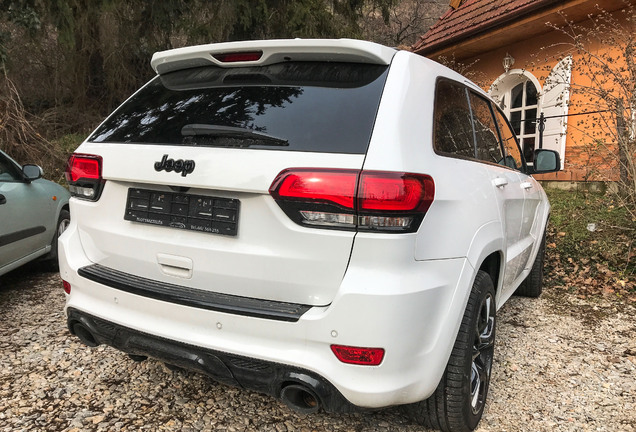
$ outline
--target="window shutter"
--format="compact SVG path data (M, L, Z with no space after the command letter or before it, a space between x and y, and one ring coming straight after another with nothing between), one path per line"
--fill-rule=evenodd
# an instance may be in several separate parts
M567 117L561 117L568 114L569 91L571 79L572 63L572 57L568 56L562 60L553 68L545 82L541 105L542 111L547 118L545 122L545 129L543 135L543 148L558 151L561 157L562 170L564 165L567 122Z

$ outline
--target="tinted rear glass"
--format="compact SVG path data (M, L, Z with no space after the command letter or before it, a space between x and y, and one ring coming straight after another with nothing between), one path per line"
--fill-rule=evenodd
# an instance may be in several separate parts
M183 70L156 77L110 116L90 137L89 141L104 143L129 143L228 147L340 153L366 153L388 69L384 66L359 64L297 62L290 62L261 67L227 69L214 67L206 67Z

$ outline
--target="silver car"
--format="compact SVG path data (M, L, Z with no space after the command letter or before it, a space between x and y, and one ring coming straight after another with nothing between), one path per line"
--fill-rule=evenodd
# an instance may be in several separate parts
M70 216L68 203L70 195L64 187L42 178L43 172L39 166L31 164L21 166L4 152L0 151L0 276L30 261L41 258L50 264L51 269L57 269L57 238L66 228L70 222Z

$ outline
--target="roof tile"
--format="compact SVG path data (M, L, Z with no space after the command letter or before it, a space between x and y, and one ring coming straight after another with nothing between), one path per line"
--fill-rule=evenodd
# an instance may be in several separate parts
M512 19L531 12L539 8L555 3L560 0L467 0L456 9L449 9L427 33L422 36L420 41L414 45L413 50L421 54L431 51L437 47L445 45L456 39L460 39L469 35L501 24Z

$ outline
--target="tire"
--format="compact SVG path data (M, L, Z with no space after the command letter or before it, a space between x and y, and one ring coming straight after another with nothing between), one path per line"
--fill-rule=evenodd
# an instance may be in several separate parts
M53 237L51 244L51 251L46 256L44 260L45 265L47 270L54 272L59 270L58 253L58 239L61 234L65 231L68 226L70 222L70 214L68 210L62 209L59 214L57 223L56 228L56 232Z
M530 272L526 278L520 285L515 292L516 295L534 298L538 298L542 294L543 276L544 262L546 238L546 233L544 232L540 247Z
M462 432L474 430L482 417L488 391L494 352L496 314L495 293L492 280L486 272L479 271L476 276L455 344L440 383L432 396L425 400L407 407L415 421L427 427L449 432Z

